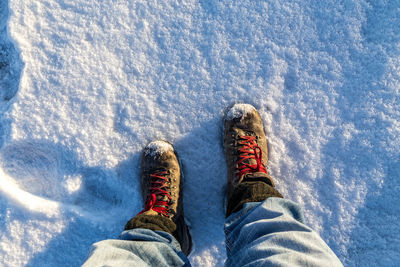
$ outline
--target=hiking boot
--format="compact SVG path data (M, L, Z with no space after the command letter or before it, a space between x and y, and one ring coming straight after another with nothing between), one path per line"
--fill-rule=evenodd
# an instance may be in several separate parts
M268 173L266 169L268 158L267 142L261 117L257 111L252 105L246 104L236 104L230 109L225 118L224 141L225 152L228 172L227 177L227 198L228 202L226 215L227 217L232 213L240 210L245 202L259 202L271 196L282 197L282 195L275 189L275 185L272 178Z
M141 180L142 194L145 208L126 224L125 230L137 228L143 228L168 232L173 235L177 239L181 246L182 251L187 255L189 254L192 246L191 238L188 227L184 220L182 190L182 179L181 170L178 159L173 147L170 143L163 141L155 141L148 144L145 148L142 155L140 178Z

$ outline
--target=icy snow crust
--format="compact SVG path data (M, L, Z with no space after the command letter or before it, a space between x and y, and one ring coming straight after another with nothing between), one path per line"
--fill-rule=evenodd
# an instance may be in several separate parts
M270 0L217 1L29 0L6 0L0 2L0 147L0 261L3 266L76 266L84 261L91 243L108 238L116 238L127 220L141 209L138 169L142 148L153 140L167 140L172 142L182 161L186 180L184 201L186 218L191 222L195 249L189 257L194 266L221 266L225 258L223 226L224 218L223 204L226 170L222 144L222 120L225 109L235 103L250 103L258 109L263 119L269 141L269 169L283 195L303 205L307 223L322 235L346 266L396 266L400 257L399 224L400 204L400 139L400 2L395 0L379 1L349 0L344 1Z

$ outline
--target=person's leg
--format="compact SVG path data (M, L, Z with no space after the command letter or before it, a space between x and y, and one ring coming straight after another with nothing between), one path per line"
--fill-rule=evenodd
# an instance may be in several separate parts
M140 175L145 207L140 213L127 222L125 229L118 240L106 240L93 244L88 257L83 266L191 266L186 256L190 253L192 244L188 227L184 219L182 199L182 177L178 159L171 144L163 141L151 142L144 150Z
M283 199L282 195L275 189L273 181L266 168L267 160L267 143L261 119L257 111L250 105L240 104L232 107L226 116L225 123L224 143L228 168L227 187L227 205L225 230L227 254L228 258L226 262L226 266L342 266L339 260L318 234L304 224L303 215L300 207L295 203L289 200Z
M120 267L127 266L191 266L186 256L181 250L180 244L169 232L157 231L141 228L136 229L126 230L120 235L120 239L111 239L98 242L92 245L87 259L82 266L86 267L111 266L116 266Z
M227 254L228 258L226 262L226 266L342 266L338 258L320 237L317 233L304 224L303 215L299 205L289 200L275 197L271 197L261 202L253 202L245 203L240 211L232 214L226 219L225 229Z

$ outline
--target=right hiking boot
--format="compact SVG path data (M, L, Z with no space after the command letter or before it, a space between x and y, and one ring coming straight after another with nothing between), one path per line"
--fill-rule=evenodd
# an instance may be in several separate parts
M226 114L224 126L224 143L227 166L227 205L226 216L228 217L231 213L239 211L245 202L259 202L264 200L269 197L283 197L275 188L274 181L267 171L268 151L266 138L261 117L258 112L252 105L246 104L235 104Z
M174 236L178 241L184 254L189 255L192 245L191 236L187 225L184 218L182 192L183 187L181 170L177 156L172 145L165 141L155 141L148 144L145 148L142 155L140 178L144 205L144 209L127 223L125 230L137 228L143 228L168 232Z

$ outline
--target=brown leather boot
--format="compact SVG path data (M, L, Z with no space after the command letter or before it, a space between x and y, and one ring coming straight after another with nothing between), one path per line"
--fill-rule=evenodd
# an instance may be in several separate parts
M180 243L182 251L187 255L189 254L192 246L191 238L188 227L184 219L182 195L182 179L181 170L178 159L173 147L170 143L163 141L155 141L148 144L145 148L142 155L141 170L140 176L142 189L142 194L145 205L144 209L127 223L125 230L136 228L143 228L164 231L171 233Z
M252 105L246 104L236 104L230 109L225 118L224 143L228 171L227 178L227 198L228 202L226 214L227 218L231 213L239 211L245 202L259 202L271 196L278 197L283 197L274 187L275 185L272 178L268 173L266 169L268 158L267 142L261 118L258 112Z

